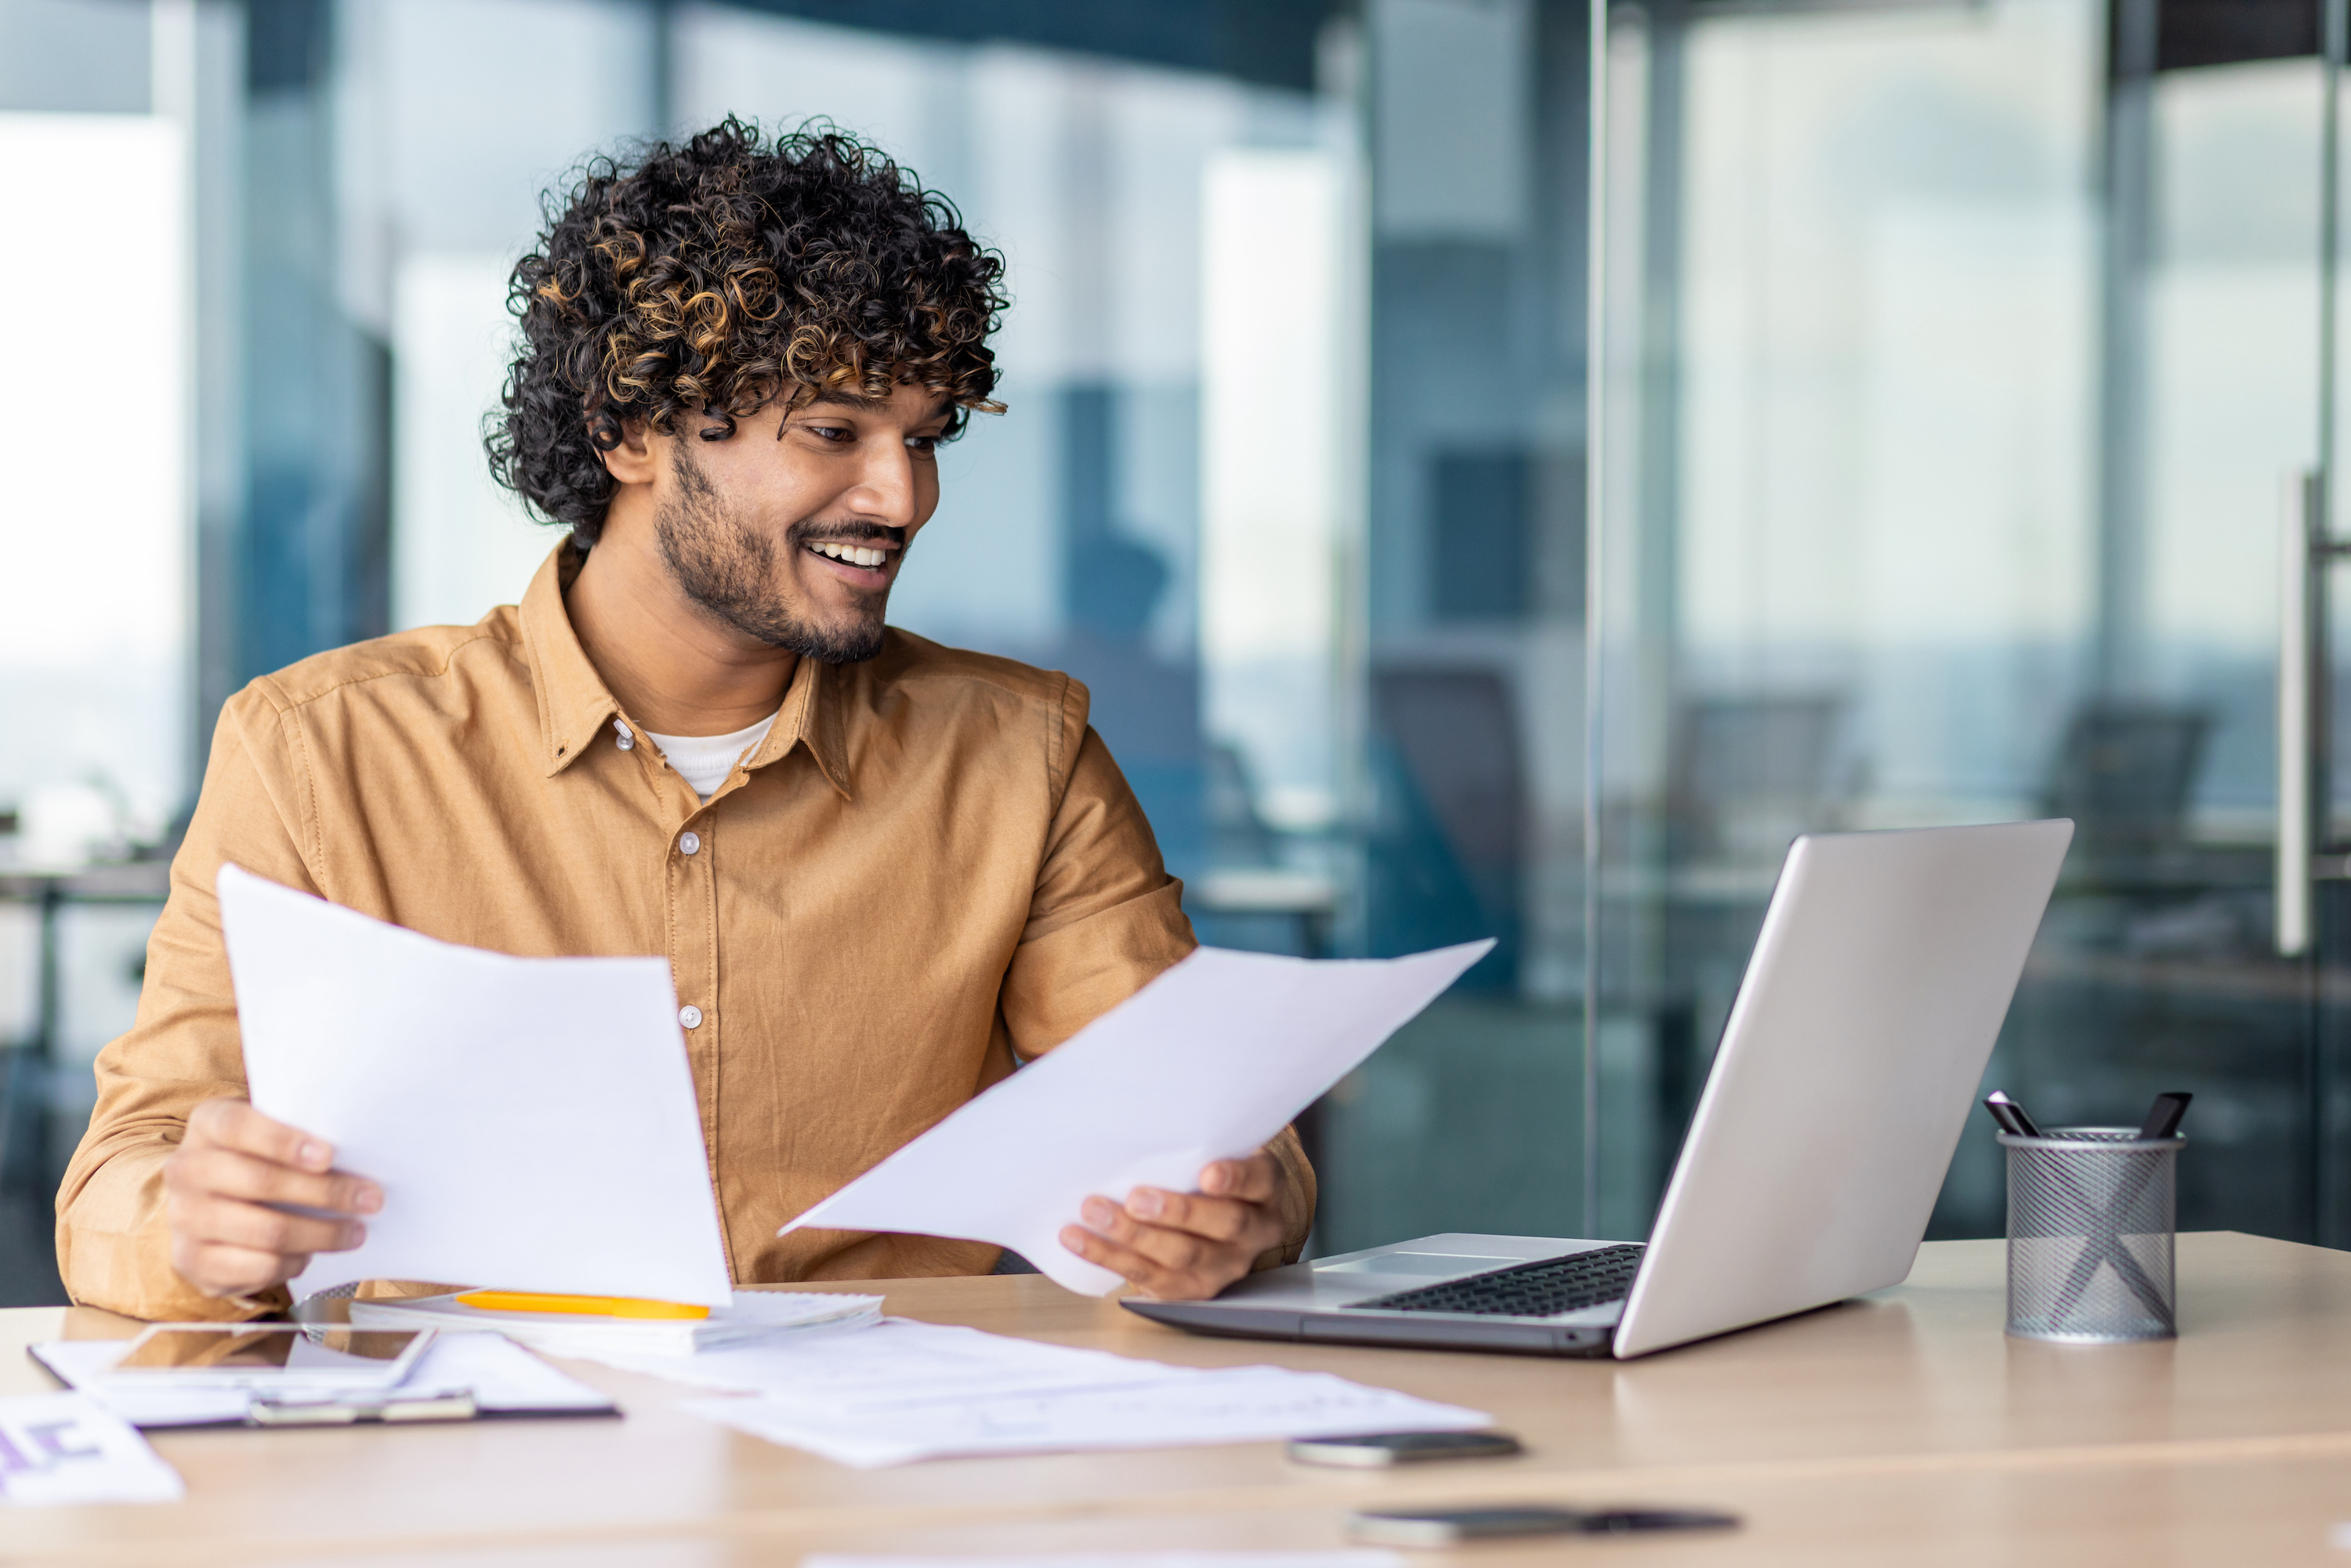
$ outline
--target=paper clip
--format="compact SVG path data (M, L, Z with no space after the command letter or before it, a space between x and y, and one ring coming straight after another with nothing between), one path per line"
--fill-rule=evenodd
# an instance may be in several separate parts
M383 1397L339 1397L324 1399L256 1398L248 1404L246 1424L260 1427L299 1427L355 1424L360 1422L412 1423L471 1420L478 1414L472 1390L461 1389L433 1394Z

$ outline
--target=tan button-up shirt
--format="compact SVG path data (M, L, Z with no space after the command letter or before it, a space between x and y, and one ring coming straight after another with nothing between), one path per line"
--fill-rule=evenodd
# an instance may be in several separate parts
M910 1236L775 1230L1031 1057L1055 1046L1192 949L1194 939L1144 814L1087 718L1086 691L1068 677L891 632L876 659L850 666L800 660L772 730L705 804L618 706L574 637L562 596L578 560L567 545L549 557L522 600L470 627L428 628L327 653L255 682L225 706L195 814L153 936L136 1025L97 1059L98 1105L57 1198L59 1269L74 1300L153 1319L249 1311L200 1297L171 1269L161 1169L195 1103L245 1092L241 1048L213 883L223 861L442 939L520 955L664 955L682 1004L701 1013L685 1035L731 1271L742 1282L987 1272L999 1252L987 1244ZM1290 1134L1274 1146L1289 1171L1289 1257L1304 1243L1313 1178Z

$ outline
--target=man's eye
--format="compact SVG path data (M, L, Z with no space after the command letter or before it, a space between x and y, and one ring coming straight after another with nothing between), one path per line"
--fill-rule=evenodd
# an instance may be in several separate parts
M933 435L909 437L906 442L908 447L920 455L935 455L942 437Z
M855 441L855 432L846 427L809 424L801 426L805 430L828 443L847 444Z

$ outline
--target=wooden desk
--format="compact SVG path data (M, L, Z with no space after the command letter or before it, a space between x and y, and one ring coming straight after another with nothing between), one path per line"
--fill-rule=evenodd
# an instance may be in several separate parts
M891 1312L1196 1365L1280 1361L1487 1409L1530 1443L1526 1458L1375 1477L1290 1467L1274 1445L934 1462L864 1473L735 1434L677 1411L684 1390L586 1364L572 1368L621 1400L626 1420L484 1424L435 1428L158 1433L155 1445L187 1478L183 1504L0 1513L0 1562L181 1564L352 1561L372 1564L789 1565L801 1550L1000 1552L1141 1547L1334 1547L1345 1510L1372 1501L1655 1501L1727 1506L1749 1519L1737 1534L1429 1553L1426 1561L1511 1564L1594 1553L1648 1563L2341 1562L2327 1530L2351 1515L2351 1255L2223 1233L2181 1239L2181 1340L2154 1346L2055 1347L2004 1339L2000 1243L1930 1243L1907 1284L1858 1302L1629 1364L1188 1338L1029 1277L890 1282ZM131 1325L100 1313L36 1309L0 1312L0 1393L48 1385L17 1347L39 1338L125 1333Z

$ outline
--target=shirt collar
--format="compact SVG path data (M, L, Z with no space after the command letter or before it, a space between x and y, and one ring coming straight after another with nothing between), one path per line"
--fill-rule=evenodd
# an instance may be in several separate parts
M844 799L853 799L850 789L841 708L847 695L847 682L841 670L802 654L774 726L745 766L753 771L789 754L794 744L805 745L820 772Z
M581 648L569 619L563 593L580 568L582 557L568 538L541 563L519 606L519 622L539 707L545 772L550 777L569 767L619 713L618 705Z
M566 769L622 712L580 645L568 614L563 594L580 570L583 557L568 537L542 563L521 601L518 618L539 706L545 773L549 778ZM753 770L788 755L795 744L805 744L824 778L846 799L850 797L843 715L846 683L839 672L806 656L799 658L775 725L747 764Z

